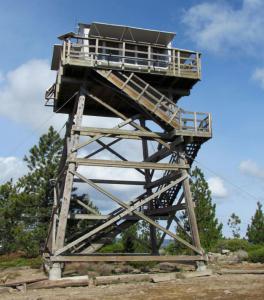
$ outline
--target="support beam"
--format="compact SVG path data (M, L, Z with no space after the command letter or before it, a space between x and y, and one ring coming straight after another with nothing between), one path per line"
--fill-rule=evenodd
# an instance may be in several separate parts
M64 256L53 256L50 258L52 262L120 262L133 261L144 262L148 261L173 262L185 262L206 261L206 257L197 255L193 256L182 255L180 256L167 256L133 255L122 255L116 254L114 255L92 255Z
M201 254L201 251L175 234L174 234L163 227L137 210L140 207L146 204L164 192L168 190L180 182L185 179L185 176L171 183L157 192L146 198L139 200L132 201L132 204L130 205L127 204L115 196L114 196L102 188L90 181L86 178L80 174L75 171L72 171L73 174L81 178L88 183L88 184L107 196L124 208L124 210L117 214L111 219L100 225L96 228L85 234L79 238L60 249L56 251L55 255L59 255L69 249L81 242L92 236L96 233L106 228L127 215L133 213L149 223L167 234L194 251L199 254Z
M161 170L171 170L186 169L190 168L188 164L180 164L158 163L142 162L128 161L119 161L109 160L91 159L77 158L71 159L71 158L67 161L70 163L74 163L78 165L89 166L109 167L128 168L150 169Z
M168 139L168 134L153 132L137 130L124 130L116 128L111 129L107 128L84 127L78 126L73 126L73 132L79 132L80 135L86 136L92 136L103 135L107 137L114 137L118 136L122 138L122 136L126 137L127 138L133 138L138 139L145 138L153 140L153 139L157 138L161 138L165 140Z
M95 183L107 184L124 185L138 185L142 186L145 185L145 181L139 181L121 180L117 180L99 179L88 179ZM78 178L74 178L74 182L83 182L82 180Z

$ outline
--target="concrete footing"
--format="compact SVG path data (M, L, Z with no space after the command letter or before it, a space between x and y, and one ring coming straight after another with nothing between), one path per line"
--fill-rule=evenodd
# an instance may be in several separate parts
M49 280L56 280L61 279L62 273L62 268L60 263L53 263L49 270Z
M207 269L207 268L206 264L202 261L197 261L196 264L196 271L201 272L202 271L206 271Z

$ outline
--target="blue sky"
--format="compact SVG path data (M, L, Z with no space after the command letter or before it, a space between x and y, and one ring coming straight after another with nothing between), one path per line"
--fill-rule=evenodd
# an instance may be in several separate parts
M224 233L229 236L230 232L226 225L228 217L234 212L242 218L242 234L244 234L248 223L256 208L256 203L259 199L263 204L264 176L263 148L264 144L263 134L264 88L264 1L259 0L201 1L182 1L178 0L152 1L110 1L73 1L45 0L6 1L0 0L0 34L2 38L0 50L0 124L1 144L0 151L1 183L12 177L16 178L25 172L25 167L22 161L23 156L51 123L59 129L64 119L56 116L49 120L53 112L44 106L44 91L53 82L55 74L48 70L52 52L52 44L57 43L56 37L68 31L72 31L78 22L88 22L97 21L176 32L175 47L202 51L202 81L195 86L190 96L182 99L180 105L185 109L213 112L213 139L204 145L197 158L198 164L205 173L213 193L213 199L217 206L217 216L225 224Z

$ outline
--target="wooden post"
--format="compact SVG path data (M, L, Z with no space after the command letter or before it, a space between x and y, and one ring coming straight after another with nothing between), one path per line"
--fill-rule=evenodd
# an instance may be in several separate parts
M186 209L190 226L191 231L191 235L193 242L194 246L202 250L201 247L198 229L195 213L194 208L192 197L189 180L189 176L188 176L184 179L183 184L183 189L186 206ZM184 157L186 156L185 155L183 151L180 152L180 158L179 160L182 164L185 160ZM182 170L182 174L184 175L188 175L188 174L187 170Z
M76 164L73 162L69 163L65 182L64 187L63 196L62 200L58 226L56 240L56 250L57 250L63 247L65 238L67 222L67 218L69 210L70 203L73 183L73 178L74 176L72 172L76 170ZM81 124L85 103L85 92L82 87L76 101L78 101L77 107L77 111L75 117L75 125L81 126ZM79 141L79 134L75 133L71 138L71 147L74 147ZM77 154L78 153L74 152L70 155L72 159L76 158Z
M153 256L158 254L157 235L156 229L153 225L149 225L150 231L150 243ZM143 160L146 161L148 160L149 154L148 147L148 143L146 139L142 139L142 140ZM149 185L151 181L150 170L145 169L145 176L146 186L150 186ZM144 119L140 119L140 124L144 129L145 127L145 121ZM153 193L152 192L151 188L146 188L147 195L149 196ZM148 203L149 210L150 210L154 208L153 205L153 201L152 201Z

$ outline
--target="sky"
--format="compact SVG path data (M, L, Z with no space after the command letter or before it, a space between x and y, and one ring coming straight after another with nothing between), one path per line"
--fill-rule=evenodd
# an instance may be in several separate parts
M229 237L231 233L227 225L228 217L234 212L242 219L241 232L243 237L249 222L256 209L256 201L264 202L264 167L263 156L264 140L263 136L264 88L264 1L260 0L198 1L160 0L131 1L121 0L96 1L84 0L43 0L8 1L0 0L0 35L2 39L0 50L0 132L1 136L0 159L0 184L12 178L16 179L27 171L22 158L51 124L58 130L64 125L65 116L53 114L50 108L44 107L44 91L55 81L55 73L49 70L53 44L58 43L57 36L70 31L74 31L78 22L89 23L95 21L176 32L176 36L173 47L195 50L202 52L202 80L192 90L190 96L182 98L179 103L182 108L194 111L212 112L213 121L213 138L202 146L197 158L197 164L204 172L216 204L217 216L224 225L224 234Z

